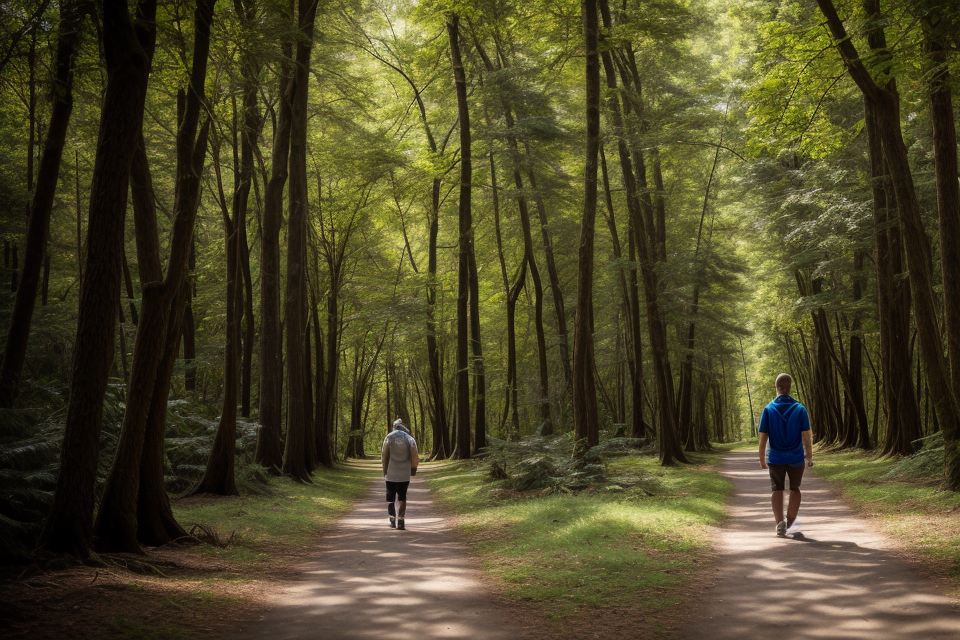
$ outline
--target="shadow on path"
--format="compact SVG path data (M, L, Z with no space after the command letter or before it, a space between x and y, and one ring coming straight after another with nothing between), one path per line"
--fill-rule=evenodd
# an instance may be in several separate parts
M302 578L285 589L260 621L254 623L239 636L244 640L281 640L308 639L339 640L379 639L399 640L457 638L504 640L523 637L519 630L512 630L497 610L496 603L479 581L465 547L456 540L447 524L432 504L425 480L420 476L413 479L408 494L406 532L389 529L382 480L375 480L365 498L322 539L318 557L304 566Z
M960 609L957 602L937 593L932 583L889 551L889 542L831 494L824 482L805 474L800 518L804 533L783 539L775 537L767 471L759 468L755 451L726 456L723 474L733 480L736 493L722 536L719 569L714 583L701 594L702 607L677 629L677 637L688 640L780 637L797 639L864 640L960 640Z

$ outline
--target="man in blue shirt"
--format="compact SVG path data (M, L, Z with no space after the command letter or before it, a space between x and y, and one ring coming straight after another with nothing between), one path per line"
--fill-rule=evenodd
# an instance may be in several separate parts
M813 466L812 455L812 441L809 418L806 408L789 395L792 384L792 376L782 372L776 379L777 397L764 408L761 416L759 430L759 456L761 468L768 469L771 480L773 510L777 524L776 529L777 536L784 537L789 533L799 533L799 522L797 517L801 501L800 485L805 466ZM789 476L790 494L786 520L783 515L785 480Z

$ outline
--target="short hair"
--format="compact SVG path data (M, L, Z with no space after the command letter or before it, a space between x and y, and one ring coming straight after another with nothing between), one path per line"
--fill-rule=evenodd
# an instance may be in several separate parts
M777 376L775 386L779 389L790 389L792 385L793 380L791 376L787 373L781 373Z

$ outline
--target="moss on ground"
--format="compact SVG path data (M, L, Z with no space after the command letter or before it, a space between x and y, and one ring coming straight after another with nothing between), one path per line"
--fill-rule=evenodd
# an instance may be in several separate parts
M438 470L429 476L431 488L441 505L455 513L458 527L478 551L483 568L499 582L504 597L532 605L557 621L569 621L597 609L627 607L636 615L658 614L678 602L691 579L714 557L711 542L712 528L724 520L724 505L733 485L715 472L720 460L718 455L695 456L695 465L662 468L653 457L635 454L610 458L605 482L578 493L511 492L503 490L503 483L487 479L485 466L465 464Z

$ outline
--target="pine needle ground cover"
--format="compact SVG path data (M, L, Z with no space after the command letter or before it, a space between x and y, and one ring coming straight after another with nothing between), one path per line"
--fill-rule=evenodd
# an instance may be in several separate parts
M718 455L694 455L694 465L661 468L654 456L631 454L607 459L604 479L581 491L541 489L518 491L508 488L510 480L491 481L488 464L463 464L439 469L429 475L433 495L453 516L459 530L478 553L484 571L499 594L516 605L519 615L533 618L528 625L551 637L580 637L589 630L591 637L655 637L665 632L674 606L690 598L691 590L715 558L711 542L716 527L724 518L724 506L732 485L715 471L721 461Z
M960 493L941 489L943 456L934 447L905 458L876 458L871 452L817 453L814 473L826 480L862 514L870 518L898 543L899 549L908 556L920 562L925 569L941 580L953 597L960 597Z
M257 617L265 602L286 581L296 576L299 561L313 555L323 528L341 516L366 489L372 472L354 464L335 469L315 471L312 485L299 485L287 479L271 479L263 494L224 498L203 496L174 501L174 511L182 525L206 543L147 550L147 556L122 555L105 557L105 566L74 566L63 568L6 568L0 574L0 634L5 638L51 638L100 639L133 638L179 640L231 633Z

